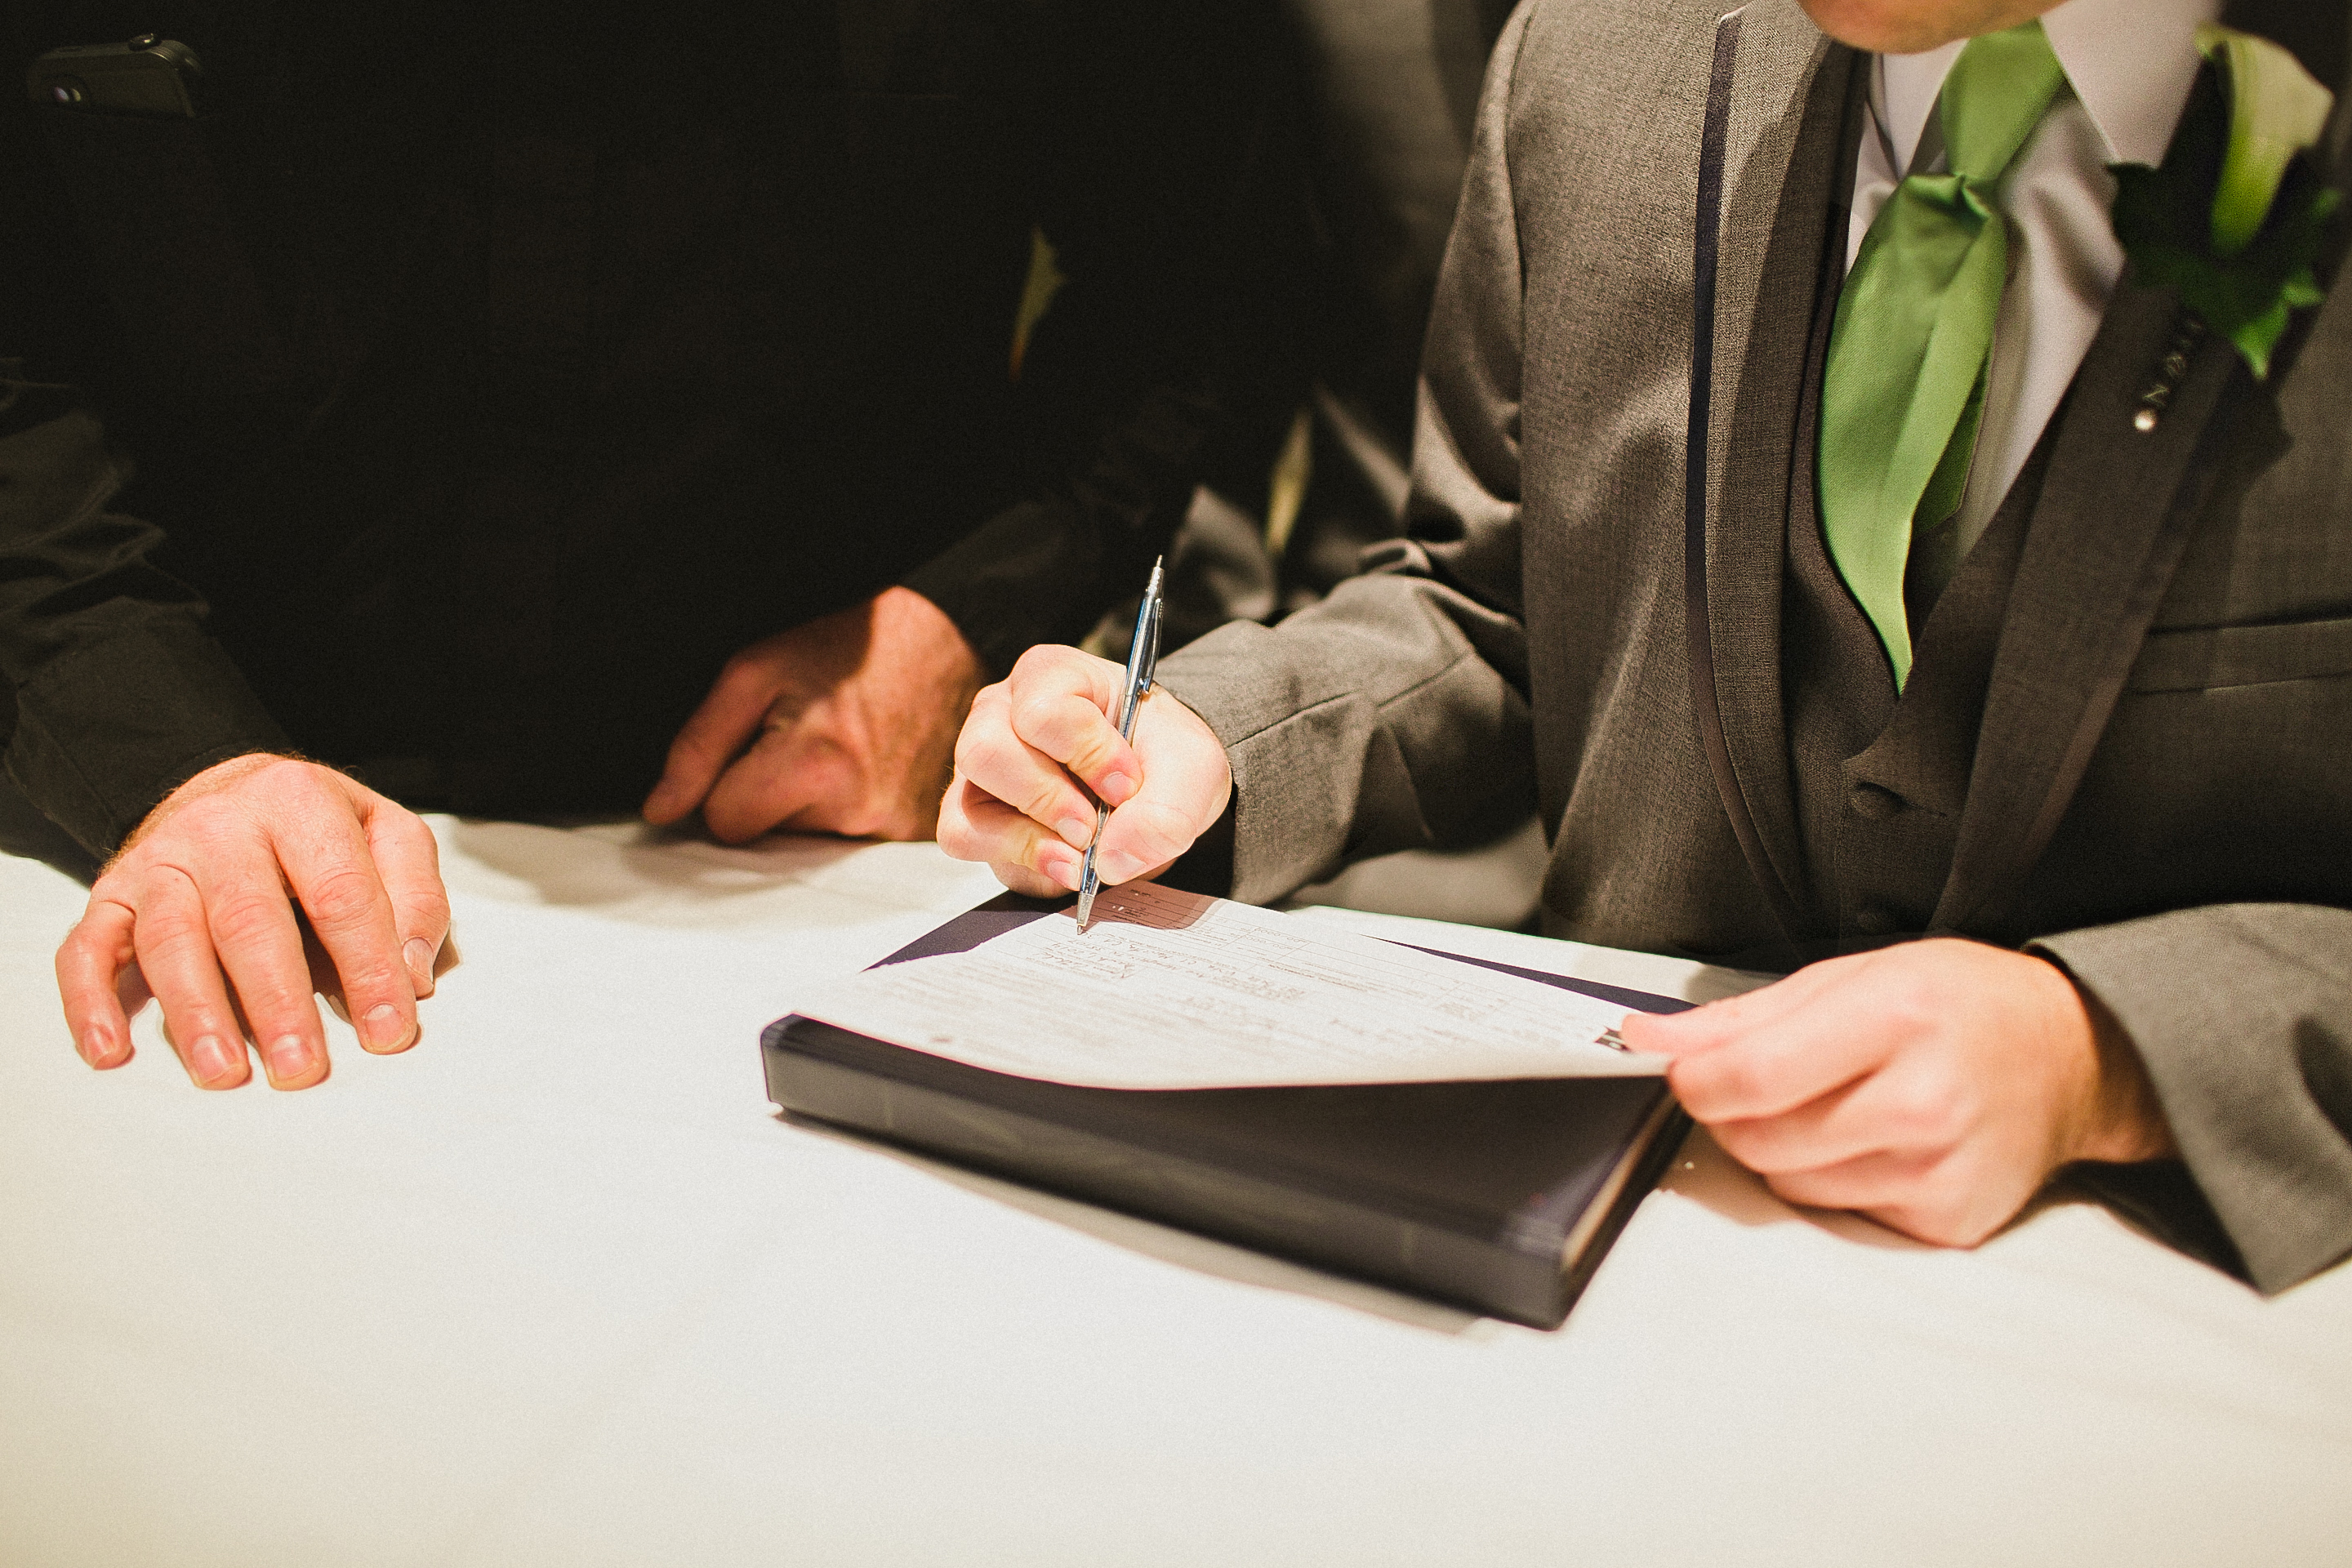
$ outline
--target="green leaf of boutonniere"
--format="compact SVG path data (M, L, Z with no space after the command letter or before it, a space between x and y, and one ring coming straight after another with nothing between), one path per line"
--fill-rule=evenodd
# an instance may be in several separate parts
M2200 78L2161 166L2112 165L2117 186L2112 221L2136 277L2144 283L2175 287L2186 307L2236 346L2258 379L2266 376L2271 355L2295 309L2316 305L2324 298L2315 269L2341 194L2323 185L2309 155L2333 100L2284 49L2249 35L2210 26L2200 30L2200 47L2211 63Z

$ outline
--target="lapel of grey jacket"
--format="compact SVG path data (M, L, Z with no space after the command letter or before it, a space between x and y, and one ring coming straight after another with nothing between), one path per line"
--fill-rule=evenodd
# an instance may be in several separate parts
M1798 413L1827 245L1843 246L1844 225L1831 220L1849 184L1853 144L1841 136L1861 76L1853 51L1827 40L1790 0L1759 0L1744 11L1726 155L1725 195L1717 292L1716 406L1724 413L1710 423L1708 468L1715 480L1706 536L1706 614L1714 647L1715 695L1731 773L1767 858L1799 911L1810 904L1791 784L1780 673L1782 569L1793 463L1812 458L1795 450Z
M2063 406L2049 469L2011 590L1948 878L1929 929L2001 935L2018 914L2027 879L2069 805L2213 484L2239 405L2258 393L2234 349L2216 333L2201 337L2157 427L2143 433L2133 423L2184 318L2173 292L2134 283L2120 281ZM2352 93L2341 90L2323 148L2343 145ZM2311 313L2302 313L2274 362L2273 375L2285 374ZM2330 182L2342 189L2347 171L2340 160Z

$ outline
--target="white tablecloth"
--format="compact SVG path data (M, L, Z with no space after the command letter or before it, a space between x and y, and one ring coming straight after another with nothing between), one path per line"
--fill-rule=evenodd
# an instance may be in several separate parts
M407 1056L369 1058L338 1028L333 1078L310 1092L200 1094L142 1020L133 1064L95 1075L72 1054L48 973L81 889L31 861L0 861L0 1563L338 1568L343 1564L1201 1564L2341 1563L2352 1559L2352 1268L2268 1301L2079 1204L2051 1206L1972 1254L1919 1249L1858 1220L1791 1212L1697 1138L1638 1215L1564 1330L1546 1334L1471 1317L778 1120L762 1093L756 1033L813 981L872 961L993 889L929 847L784 842L738 852L617 828L558 830L438 819L463 954ZM1707 983L1691 970L1483 932L1463 940L1523 963L1539 951L1652 989Z

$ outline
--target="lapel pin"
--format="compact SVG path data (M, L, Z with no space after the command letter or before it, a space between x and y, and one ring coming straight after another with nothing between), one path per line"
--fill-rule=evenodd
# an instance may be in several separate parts
M2132 422L2134 428L2143 434L2156 430L2181 379L2188 374L2192 354L2207 331L2200 319L2184 310L2177 318L2170 343L2157 367L2156 377L2140 396Z

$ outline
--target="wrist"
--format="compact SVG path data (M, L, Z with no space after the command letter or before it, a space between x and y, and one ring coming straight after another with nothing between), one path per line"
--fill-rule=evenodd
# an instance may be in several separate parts
M2060 969L2088 1037L2092 1073L2087 1102L2071 1140L2066 1160L2128 1163L2172 1156L2178 1152L2152 1079L2137 1049L2119 1019L2100 999Z

